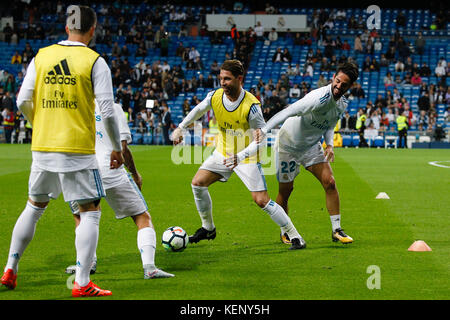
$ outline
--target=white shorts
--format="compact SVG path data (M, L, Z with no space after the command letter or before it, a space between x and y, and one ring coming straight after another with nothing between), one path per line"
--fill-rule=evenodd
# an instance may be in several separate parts
M292 182L299 173L301 164L305 169L306 168L315 164L326 162L322 146L319 142L303 153L296 153L285 150L281 145L277 145L276 167L277 173L277 180L282 183Z
M224 156L215 150L209 158L205 160L199 169L207 170L218 174L222 176L222 180L221 178L220 181L225 182L229 179L233 171L238 175L241 180L245 185L249 191L253 192L260 191L266 191L267 187L265 177L260 163L243 163L239 164L232 170L223 164Z
M29 179L29 187L28 192L30 199L36 202L47 202L51 199L57 199L62 192L65 202L76 201L80 203L85 203L100 199L105 196L105 193L99 171L96 169L86 169L78 171L61 173L48 171L33 167L32 167Z
M124 174L124 178L122 183L111 188L105 189L106 193L105 199L114 212L116 219L121 219L141 214L147 211L148 207L139 189L132 178L128 174ZM69 203L73 214L79 214L79 208L76 202Z

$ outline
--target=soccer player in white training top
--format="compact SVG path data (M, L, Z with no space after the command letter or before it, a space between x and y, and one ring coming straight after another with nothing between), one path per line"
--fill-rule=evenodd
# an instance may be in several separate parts
M132 141L131 133L124 113L120 104L114 104L114 109L119 127L123 155L125 160L124 165L117 169L110 169L109 162L109 155L113 147L111 141L106 133L100 110L96 102L95 116L96 122L96 155L105 192L105 199L113 210L117 219L122 219L127 217L131 217L135 223L138 229L137 236L137 245L140 253L144 271L144 279L161 278L173 277L174 275L158 269L155 265L156 236L147 205L141 192L142 183L142 179L135 166L134 160L131 151L128 147L128 143ZM77 227L80 221L79 205L75 202L69 202L75 219ZM75 273L76 265L67 267L66 273ZM97 260L95 255L93 264L91 268L91 274L95 273ZM131 175L129 175L124 166L127 168Z
M253 95L242 88L244 69L241 62L237 60L227 60L221 65L220 77L221 88L209 93L206 98L192 110L173 132L172 137L175 144L181 142L184 129L209 110L213 109L219 128L218 144L214 152L201 166L193 178L191 184L195 202L203 225L193 235L189 237L189 242L196 243L203 239L213 240L216 236L216 229L213 221L212 208L212 203L208 188L213 183L220 181L226 182L234 171L249 190L255 203L264 210L281 229L283 233L287 233L292 240L291 249L301 249L305 247L304 240L297 231L291 220L281 207L269 197L263 172L257 156L251 157L233 168L228 168L224 162L228 153L238 152L246 147L253 138L251 129L258 131L265 125L259 102Z
M109 159L111 168L119 168L124 162L121 147L119 130L114 116L111 72L105 60L96 52L87 47L94 34L97 22L95 11L87 6L73 6L77 8L68 16L65 30L68 35L68 39L41 49L30 63L17 99L17 104L27 119L33 126L33 132L31 149L33 160L29 180L28 203L16 223L12 235L8 259L1 283L11 289L16 287L19 260L34 235L37 222L44 212L50 200L55 199L62 193L65 201L76 201L80 208L80 224L76 230L75 243L77 254L77 263L74 287L72 291L72 297L94 297L112 295L111 291L101 289L90 280L90 270L97 245L101 213L99 204L104 192L95 155L95 98L98 101L106 130L113 146ZM76 19L79 23L71 23Z
M343 96L357 79L359 74L357 65L353 63L344 63L339 65L332 79L332 84L313 90L302 98L273 116L261 131L262 135L245 149L238 153L227 158L228 166L233 166L255 153L256 148L262 143L262 139L271 129L276 128L279 124L284 123L279 131L275 148L276 152L277 176L279 183L279 191L276 202L288 213L288 200L293 188L294 179L299 173L301 165L313 174L321 183L325 191L327 209L329 213L332 226L332 241L350 244L354 240L344 233L340 224L341 217L340 212L340 199L331 167L329 163L334 161L333 141L334 129L337 122L343 114L348 104L347 99ZM289 237L281 229L281 240L289 244ZM320 141L323 136L326 144L325 150L321 147Z

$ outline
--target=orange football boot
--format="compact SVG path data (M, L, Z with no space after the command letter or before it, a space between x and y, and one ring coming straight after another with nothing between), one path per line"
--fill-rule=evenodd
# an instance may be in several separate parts
M78 283L74 281L74 286L72 290L72 297L91 297L108 296L112 295L112 291L106 290L101 289L91 281L90 281L86 286L80 287Z
M17 284L17 275L15 274L14 273L12 269L7 269L6 273L5 271L1 279L1 284L5 286L9 289L11 290L15 288Z

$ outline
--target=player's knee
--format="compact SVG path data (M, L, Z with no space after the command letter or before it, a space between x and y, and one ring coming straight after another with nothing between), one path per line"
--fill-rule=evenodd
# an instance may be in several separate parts
M191 182L192 186L197 187L207 187L207 184L203 181L199 179L196 177L194 177Z
M270 199L267 194L255 194L254 196L253 194L253 199L256 204L261 208L264 208L270 200Z
M324 185L324 189L328 192L332 192L336 190L337 189L336 184L336 182L333 176L331 176L326 182Z

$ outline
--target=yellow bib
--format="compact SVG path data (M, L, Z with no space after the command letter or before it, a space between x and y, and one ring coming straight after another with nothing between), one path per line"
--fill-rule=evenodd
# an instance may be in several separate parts
M57 44L40 49L35 58L36 77L33 101L34 105L33 116L33 129L31 150L35 151L95 154L95 107L93 87L91 76L93 66L100 54L84 46L66 46Z
M244 97L238 107L232 111L228 111L223 104L223 89L216 90L211 99L211 104L217 121L219 132L216 150L222 154L225 157L232 154L236 154L248 146L253 139L252 130L249 130L250 128L248 120L250 109L253 105L261 106L259 100L250 93L246 91ZM259 155L256 155L245 160L241 163L255 163L259 160Z

